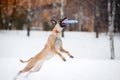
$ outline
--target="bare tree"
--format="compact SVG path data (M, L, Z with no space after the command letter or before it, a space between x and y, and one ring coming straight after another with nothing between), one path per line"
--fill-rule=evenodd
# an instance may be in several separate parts
M27 13L28 11L27 16L27 36L30 36L30 29L31 23L30 25L31 19L31 0L28 0L28 6Z
M108 0L108 12L109 18L108 16L109 24L109 29L110 43L111 55L111 59L114 59L115 58L114 45L114 33L113 32L114 28L114 24L115 12L115 0Z
M63 1L65 0L61 0L61 5L60 10L60 14L61 20L63 18L64 14L64 5ZM62 37L64 37L64 30L62 30Z

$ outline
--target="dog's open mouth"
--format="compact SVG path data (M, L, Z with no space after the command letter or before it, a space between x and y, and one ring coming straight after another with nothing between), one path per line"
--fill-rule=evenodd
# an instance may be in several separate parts
M65 23L61 22L60 25L62 27L66 27L68 25Z
M66 27L67 25L68 24L64 23L64 19L65 20L68 18L66 17L64 18L59 20L59 23L61 27Z

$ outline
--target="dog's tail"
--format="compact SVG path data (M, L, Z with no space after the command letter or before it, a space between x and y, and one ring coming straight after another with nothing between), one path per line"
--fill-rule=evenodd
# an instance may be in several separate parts
M32 58L28 59L30 60L23 61L21 58L20 61L22 63L26 63L32 60Z

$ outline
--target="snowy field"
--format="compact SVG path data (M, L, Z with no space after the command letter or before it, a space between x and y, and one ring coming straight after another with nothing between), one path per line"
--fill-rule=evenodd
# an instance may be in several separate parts
M56 56L45 63L39 72L31 74L27 79L26 79L23 77L27 74L26 73L21 75L18 80L116 80L120 80L120 37L116 36L114 37L115 51L115 60L110 60L110 47L109 36L105 34L104 33L100 34L99 39L95 38L95 33L91 32L65 32L65 36L66 37L62 38L64 48L70 52L74 57L73 59L69 58L66 54L63 54L65 57L67 61L65 62L64 62L57 56ZM0 80L13 80L16 75L18 72L20 70L24 68L26 64L20 63L19 60L20 59L26 60L35 55L42 49L45 43L50 32L35 31L31 31L30 33L30 37L28 37L26 36L27 32L25 31L0 31Z

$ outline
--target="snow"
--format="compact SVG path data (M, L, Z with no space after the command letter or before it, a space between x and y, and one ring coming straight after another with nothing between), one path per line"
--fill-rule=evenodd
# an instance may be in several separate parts
M28 80L120 80L120 75L119 77L120 71L120 53L119 55L120 49L120 37L116 35L114 38L115 50L115 60L110 60L110 44L109 37L107 34L103 33L100 34L99 38L95 38L95 33L93 32L65 32L65 36L66 37L62 38L64 48L70 52L74 57L73 59L69 58L66 54L63 54L65 57L67 61L65 62L61 60L62 59L57 56L56 56L48 61L45 62L42 67L40 71L32 74L26 79ZM26 36L27 32L25 31L2 31L4 30L0 31L0 79L3 80L13 80L16 75L18 72L20 70L24 68L26 64L20 63L19 60L20 59L26 60L31 57L38 53L44 46L45 43L50 32L40 31L31 31L30 33L30 37L28 37ZM27 80L23 77L25 77L26 73L19 76L18 80Z

